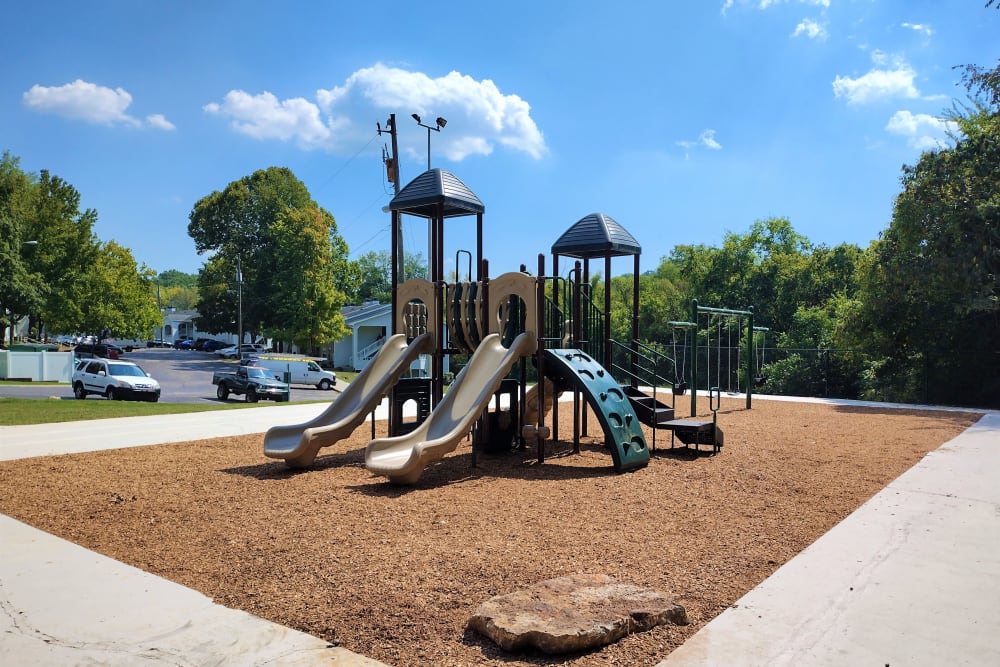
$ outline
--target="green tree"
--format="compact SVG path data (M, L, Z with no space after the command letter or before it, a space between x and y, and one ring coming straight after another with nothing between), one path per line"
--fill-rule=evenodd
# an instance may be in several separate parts
M156 279L159 284L164 287L197 288L198 280L197 274L186 273L175 269L170 269L159 273Z
M350 333L339 311L344 304L344 294L335 287L335 268L329 241L329 230L334 227L332 215L317 207L309 209L294 209L281 214L270 230L274 266L272 302L270 307L279 326L272 328L273 335L282 340L290 340L303 349L314 353L321 345L341 339Z
M45 287L43 302L38 310L31 312L34 328L66 332L79 330L84 319L86 279L92 270L99 250L99 243L93 231L98 215L93 209L80 210L81 195L76 188L59 177L42 170L36 186L35 206L28 227L28 233L39 242L29 257L32 270L43 279Z
M391 278L392 265L390 253L386 251L372 251L361 255L354 263L354 272L357 277L356 289L349 296L351 303L360 303L369 299L377 300L382 303L390 302L392 293ZM427 273L425 261L421 253L412 254L407 252L404 256L404 272L407 279L414 278L426 278Z
M1000 162L1000 118L997 107L976 106L954 119L961 130L954 147L924 153L916 165L903 168L902 191L896 200L891 223L864 259L861 281L861 297L854 311L854 330L870 332L870 341L880 356L870 370L870 392L895 400L938 400L995 405L1000 392L1000 365L996 352L1000 347Z
M197 201L191 213L188 229L199 253L210 253L210 258L199 274L199 310L202 317L201 326L215 332L233 330L224 323L236 320L238 297L235 282L237 267L241 267L243 327L253 335L264 333L291 337L296 340L315 340L317 345L330 342L319 329L306 323L311 320L302 313L307 308L322 308L341 300L329 294L327 290L340 290L335 281L349 278L347 246L337 231L333 216L319 207L311 198L304 184L287 168L270 167L231 183L221 192L216 191ZM304 268L309 260L321 262L322 270L299 272L296 277L305 283L293 290L289 270ZM312 235L313 225L307 221L319 221L324 237L320 247L300 236L289 239L288 234ZM330 314L329 332L338 332L343 325L339 311ZM297 313L294 324L290 324L289 315ZM314 281L334 281L333 285L319 284ZM292 241L296 238L304 242L297 247Z
M19 159L5 151L0 161L0 310L7 318L5 324L9 327L11 343L13 342L15 324L24 316L40 308L44 294L39 276L31 271L25 259L25 252L33 248L25 243L37 240L26 236L26 225L31 213L36 192L34 181L30 176L21 170Z
M174 308L180 310L191 310L197 308L198 300L198 275L186 273L171 269L160 273L155 279L159 305L164 308Z
M83 282L82 299L82 319L79 329L97 333L109 328L113 336L127 338L145 338L161 321L160 313L155 302L153 282L154 271L137 264L129 249L111 241L99 246L93 266Z

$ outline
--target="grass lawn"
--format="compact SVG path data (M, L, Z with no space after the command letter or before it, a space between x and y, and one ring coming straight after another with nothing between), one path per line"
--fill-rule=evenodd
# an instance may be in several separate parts
M152 403L127 401L87 400L51 400L24 398L0 398L0 425L16 425L75 421L122 417L160 415L220 410L241 409L249 407L264 407L265 404L229 403L188 404L184 403Z

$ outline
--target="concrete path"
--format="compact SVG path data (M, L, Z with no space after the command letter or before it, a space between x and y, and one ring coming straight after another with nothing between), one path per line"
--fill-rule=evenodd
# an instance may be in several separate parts
M0 461L33 457L114 449L229 436L262 433L274 425L303 423L320 414L330 403L323 402L213 411L146 417L133 417L76 422L11 426L0 426ZM376 411L376 419L387 419L387 402L383 401Z
M964 433L927 456L702 629L658 666L665 667L767 665L934 667L942 665L1000 665L1000 489L1000 415L991 412Z
M130 667L137 665L250 665L374 667L383 664L357 655L312 636L215 603L202 594L88 550L0 514L0 665L64 666L91 665Z
M297 666L375 667L383 664L331 645L320 639L217 604L200 593L83 548L0 514L0 665L64 666L75 665L130 666L134 665ZM323 411L326 403L253 408L166 416L113 419L69 423L0 427L0 461L263 432L272 425L304 422Z

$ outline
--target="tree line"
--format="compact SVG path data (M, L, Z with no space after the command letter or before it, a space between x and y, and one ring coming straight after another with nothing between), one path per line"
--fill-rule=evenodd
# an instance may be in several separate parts
M5 151L0 159L0 314L9 330L9 341L13 342L15 324L28 317L30 332L35 335L47 330L57 332L99 332L108 327L122 337L142 337L161 321L155 301L150 299L149 282L153 273L147 266L137 264L130 250L113 241L101 242L92 231L98 213L92 209L80 210L80 194L70 183L44 169L38 174L22 171L19 158Z
M197 276L172 269L158 273L135 260L130 250L113 241L101 242L92 230L99 214L93 209L80 210L80 193L69 183L45 169L36 174L22 170L19 158L5 151L0 162L0 315L13 343L15 324L27 318L30 336L40 337L45 333L98 333L109 330L116 337L145 339L162 324L162 309L199 310L198 329L212 333L235 333L241 304L246 332L252 337L265 336L313 351L348 334L340 307L370 299L386 303L391 298L390 261L388 252L369 252L351 262L345 240L338 234L334 217L312 200L305 186L289 169L276 167L260 170L198 200L190 213L188 231L199 253L208 255ZM425 276L424 258L411 254L405 257L407 276Z
M743 309L753 305L756 323L770 328L771 360L762 370L768 393L1000 407L1000 150L1000 68L989 70L968 68L965 79L974 98L970 105L956 105L947 116L958 126L948 147L924 152L916 164L904 166L890 224L866 249L852 244L815 245L795 231L789 219L778 218L756 221L745 234L727 233L720 247L679 245L655 269L640 276L640 333L646 343L667 350L677 340L678 330L667 323L689 318L691 298L710 306ZM617 340L630 339L631 276L612 278L612 323Z

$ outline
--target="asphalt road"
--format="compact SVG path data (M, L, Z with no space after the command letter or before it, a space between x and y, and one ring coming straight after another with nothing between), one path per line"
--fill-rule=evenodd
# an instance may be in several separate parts
M122 359L137 363L161 384L161 402L180 403L218 402L215 392L217 388L212 383L212 376L217 371L232 371L238 366L236 361L220 359L213 353L167 349L142 349L122 355ZM69 384L28 386L0 385L0 397L45 398L56 397L73 400L72 390ZM294 402L333 400L338 394L338 390L323 391L313 387L293 385L290 400ZM228 401L242 401L243 397L232 396ZM89 396L86 400L104 400L96 396Z

